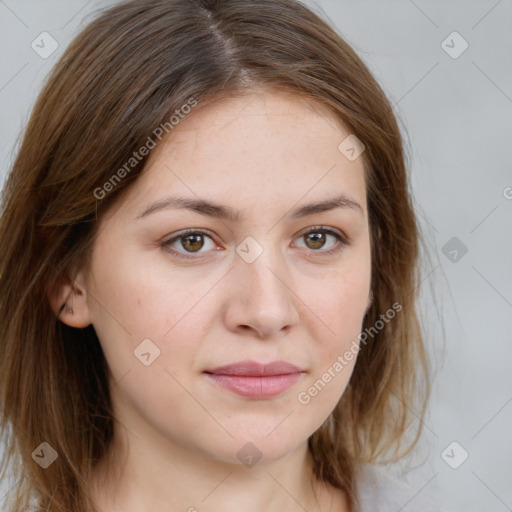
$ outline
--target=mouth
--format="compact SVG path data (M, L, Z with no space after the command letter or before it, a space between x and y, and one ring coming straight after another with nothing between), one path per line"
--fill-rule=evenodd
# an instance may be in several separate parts
M227 365L210 370L204 372L207 378L222 388L230 391L242 396L255 399L263 399L272 397L281 394L298 381L305 372L298 367L289 363L282 361L277 361L267 364L263 364L252 361L242 361L237 363Z

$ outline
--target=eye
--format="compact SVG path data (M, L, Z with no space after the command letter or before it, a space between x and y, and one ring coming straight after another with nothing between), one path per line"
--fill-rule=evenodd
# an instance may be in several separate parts
M161 245L166 251L179 258L191 260L198 258L192 254L202 255L209 250L201 251L206 245L205 240L210 240L215 250L219 249L213 241L212 236L206 232L201 230L188 229L162 242ZM314 226L298 237L305 241L306 245L311 251L320 255L331 255L337 253L342 250L344 246L349 245L349 241L346 237L336 230L320 226ZM329 250L320 250L327 244L330 236L332 239Z
M175 248L175 245L181 246L182 249L191 254L201 254L208 251L199 252L205 245L205 239L207 238L213 242L212 237L205 232L188 229L160 244L167 250L179 258L188 259L194 258L194 256L188 256Z
M300 239L304 240L306 247L322 255L331 255L337 253L342 250L344 246L349 245L348 239L339 232L333 229L320 226L316 226L309 229L301 235ZM329 249L320 251L328 242L328 236L334 239L330 245Z

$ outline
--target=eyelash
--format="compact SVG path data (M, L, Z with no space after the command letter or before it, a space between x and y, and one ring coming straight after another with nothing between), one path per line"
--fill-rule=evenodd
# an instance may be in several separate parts
M322 255L330 256L339 253L346 246L350 245L349 239L332 229L321 226L314 226L302 234L297 238L302 238L312 233L318 234L316 233L328 234L334 236L338 242L335 247L326 251L320 251L310 250L314 253L318 253ZM186 260L196 260L202 256L188 256L181 252L171 248L171 244L178 240L189 235L205 235L212 238L210 234L201 230L188 229L169 239L162 242L160 245L168 251L178 258Z

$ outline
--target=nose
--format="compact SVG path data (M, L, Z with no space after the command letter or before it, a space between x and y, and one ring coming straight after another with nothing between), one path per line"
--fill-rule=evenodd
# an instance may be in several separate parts
M262 254L252 263L248 263L237 256L234 269L230 273L229 295L225 311L225 322L228 329L242 335L251 332L261 338L267 338L285 335L299 320L298 304L300 300L293 289L289 268L281 256L277 255L266 247Z

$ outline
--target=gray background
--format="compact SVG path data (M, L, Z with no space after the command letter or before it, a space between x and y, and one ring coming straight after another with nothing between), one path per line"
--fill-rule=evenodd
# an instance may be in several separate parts
M512 0L496 0L432 2L416 0L368 1L320 0L307 3L330 19L372 70L394 105L407 144L415 204L428 245L423 273L421 312L435 376L433 395L422 442L415 458L389 469L408 481L414 490L401 510L412 512L419 495L437 495L444 505L460 511L512 511L512 337L509 324L512 317L512 274L510 268L512 249L512 163ZM78 0L0 0L0 152L2 181L15 155L15 144L46 74L74 35L88 21L93 10L110 2ZM51 56L43 60L30 46L43 30L49 32L60 46ZM451 468L461 462L465 450L470 456L456 469ZM2 482L1 492L6 492L9 482ZM461 55L465 40L469 46Z

